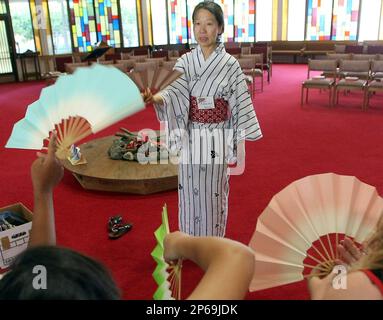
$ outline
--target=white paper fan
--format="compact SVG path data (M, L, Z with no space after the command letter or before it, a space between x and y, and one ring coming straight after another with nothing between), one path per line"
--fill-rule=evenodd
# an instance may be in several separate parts
M355 242L360 244L370 236L383 212L383 200L378 194L375 188L362 182L355 177L327 173L309 176L294 182L274 196L268 205L259 217L256 228L249 245L255 252L256 259L254 276L250 286L250 291L261 290L302 280L309 275L314 267L322 275L331 272L337 258L336 245L346 236L353 238Z
M28 106L25 117L15 124L11 135L6 145L7 148L35 149L43 149L44 140L48 138L51 131L56 129L58 133L58 150L57 155L64 159L70 146L89 135L97 132L144 108L144 104L139 90L132 80L117 68L96 64L90 67L78 68L74 74L59 77L55 85L44 88L41 93L39 100Z
M166 68L161 67L159 68L155 68L147 69L140 71L132 71L128 74L130 78L134 81L141 91L149 87L153 93L157 92L165 88L174 81L182 75L182 73L178 71L174 70L170 70Z

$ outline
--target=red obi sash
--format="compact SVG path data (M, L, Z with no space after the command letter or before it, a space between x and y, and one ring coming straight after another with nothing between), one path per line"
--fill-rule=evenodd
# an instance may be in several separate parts
M194 122L205 123L218 123L223 122L229 119L229 106L227 101L221 98L214 99L215 109L199 109L196 97L190 96L190 100L189 119Z

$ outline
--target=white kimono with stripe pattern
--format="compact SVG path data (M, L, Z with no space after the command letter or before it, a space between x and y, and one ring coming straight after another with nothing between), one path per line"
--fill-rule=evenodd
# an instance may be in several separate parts
M179 58L174 68L184 74L160 93L164 101L164 105L154 105L159 120L165 122L169 150L180 152L178 196L179 200L179 227L182 232L197 236L225 236L228 212L229 178L227 172L228 160L235 159L237 146L240 139L253 140L260 139L262 135L243 73L237 60L225 51L223 44L219 44L216 50L205 60L202 52L199 46L195 49ZM229 118L225 121L217 123L208 123L194 122L189 119L190 96L222 98L228 102L230 113ZM239 138L239 131L243 133Z

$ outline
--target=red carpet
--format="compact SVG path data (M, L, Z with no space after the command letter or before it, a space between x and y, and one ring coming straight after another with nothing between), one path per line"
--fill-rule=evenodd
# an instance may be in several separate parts
M377 187L379 192L383 194L383 97L378 95L371 100L372 108L366 112L360 111L362 96L357 93L340 97L340 105L333 109L327 107L327 94L312 90L310 94L310 104L300 108L300 83L306 76L307 67L303 65L274 65L271 84L264 87L264 92L255 96L256 111L265 137L256 143L247 143L246 169L244 175L232 177L229 204L229 216L227 237L248 243L254 230L257 218L274 194L291 182L307 175L328 172L358 176L360 180ZM101 260L110 268L126 299L150 299L156 288L150 275L156 266L149 255L155 244L153 232L159 224L162 205L167 202L169 208L171 229L177 229L177 191L147 196L139 196L85 191L70 174L66 173L62 182L55 192L56 224L59 244L67 246ZM0 207L20 201L32 209L33 204L29 168L35 156L35 151L11 150L0 147L1 196ZM43 83L0 85L0 113L2 121L0 128L0 145L4 146L15 122L24 116L27 105L38 98ZM305 282L249 294L247 299L308 299ZM153 110L148 109L90 138L114 134L120 126L133 130L148 128L159 129ZM108 216L119 214L134 224L132 231L120 239L112 241L107 239L106 224ZM183 291L186 296L195 285L202 273L199 269L190 263L186 263L183 275Z

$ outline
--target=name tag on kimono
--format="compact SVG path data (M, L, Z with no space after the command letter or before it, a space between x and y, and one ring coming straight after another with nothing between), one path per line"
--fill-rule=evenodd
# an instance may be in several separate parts
M212 96L210 97L197 97L196 100L197 98L198 109L202 110L213 109L215 108L214 99Z

